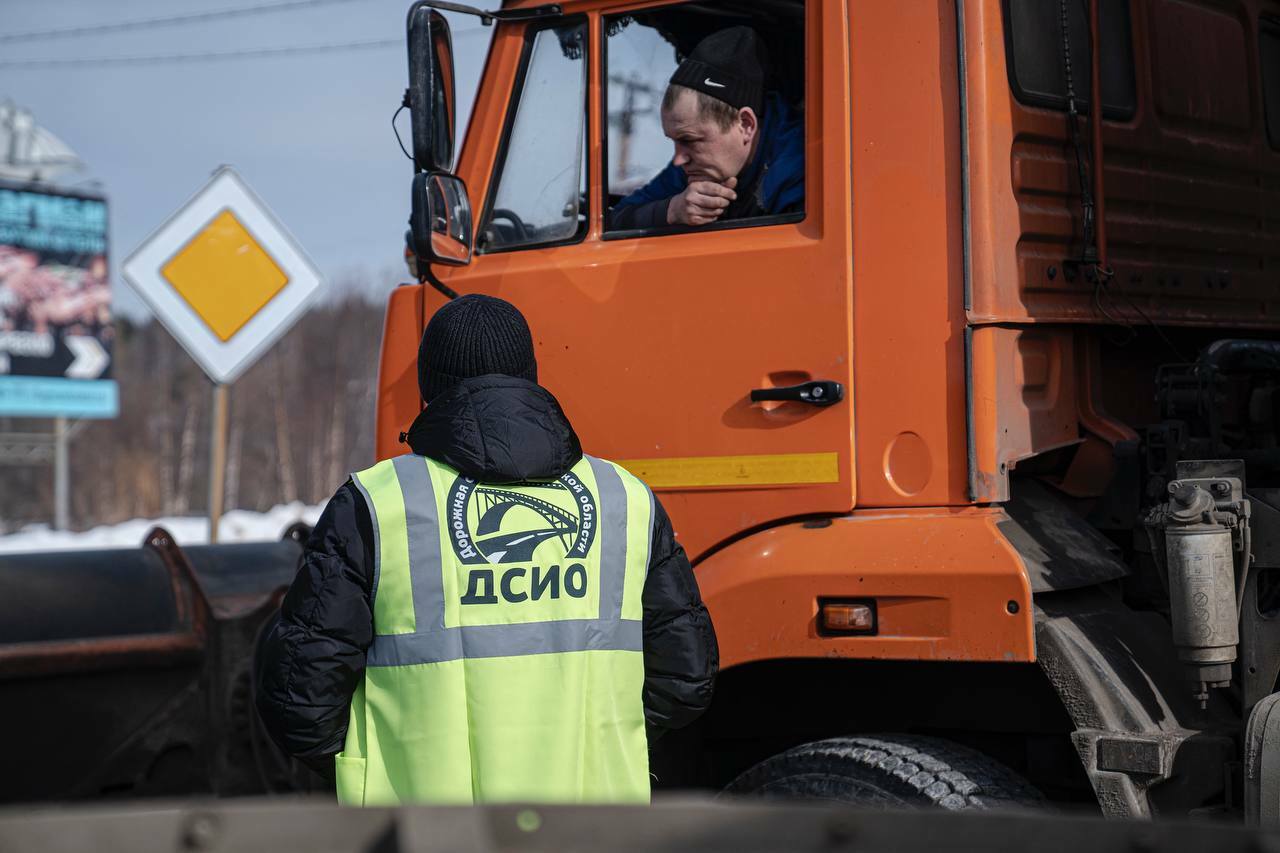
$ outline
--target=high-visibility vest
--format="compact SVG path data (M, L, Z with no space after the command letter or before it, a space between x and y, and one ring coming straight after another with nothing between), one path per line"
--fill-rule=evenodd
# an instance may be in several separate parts
M557 480L503 485L482 484L424 456L402 455L352 475L371 513L375 539L372 597L374 635L362 681L353 696L344 750L335 758L339 802L352 805L513 801L570 802L648 802L650 792L643 702L642 593L652 539L653 495L643 483L615 464L587 456Z

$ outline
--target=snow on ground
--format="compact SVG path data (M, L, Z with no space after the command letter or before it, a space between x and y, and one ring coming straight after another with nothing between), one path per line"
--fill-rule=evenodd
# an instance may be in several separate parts
M204 517L167 517L156 519L136 519L118 524L98 527L83 532L53 531L46 525L30 525L15 533L0 537L0 553L140 547L149 529L158 525L167 529L180 546L206 544L208 539L208 519ZM323 509L322 505L309 506L299 501L277 506L265 512L234 510L223 514L219 527L219 543L278 540L288 526L299 520L314 525Z

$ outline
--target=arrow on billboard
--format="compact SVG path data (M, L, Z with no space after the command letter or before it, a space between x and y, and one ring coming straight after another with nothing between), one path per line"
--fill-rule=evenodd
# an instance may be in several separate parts
M94 379L100 376L107 366L109 357L97 339L89 336L68 336L63 340L72 353L74 360L65 370L65 377L78 379Z

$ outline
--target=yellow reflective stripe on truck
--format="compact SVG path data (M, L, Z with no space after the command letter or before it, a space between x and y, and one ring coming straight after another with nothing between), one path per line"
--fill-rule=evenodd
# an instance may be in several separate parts
M652 488L756 486L834 483L840 480L837 451L812 453L687 457L618 460L617 464L625 468Z

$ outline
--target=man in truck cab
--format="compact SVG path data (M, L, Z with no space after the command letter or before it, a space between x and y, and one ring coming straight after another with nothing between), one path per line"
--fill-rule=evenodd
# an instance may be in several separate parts
M501 299L473 294L451 301L432 316L420 344L417 378L426 407L404 436L410 451L355 474L330 500L309 539L299 571L257 653L257 706L270 734L284 750L336 781L339 801L353 805L495 801L648 802L650 791L648 742L697 718L709 704L719 659L715 635L691 568L660 502L644 484L614 463L584 455L577 436L553 395L539 384L531 331L518 309Z
M765 89L766 65L760 40L752 28L738 25L706 36L674 72L661 103L663 133L674 142L675 155L670 164L645 185L619 201L611 210L610 227L616 231L675 225L706 225L714 222L803 211L804 196L804 141L802 120L779 94Z

